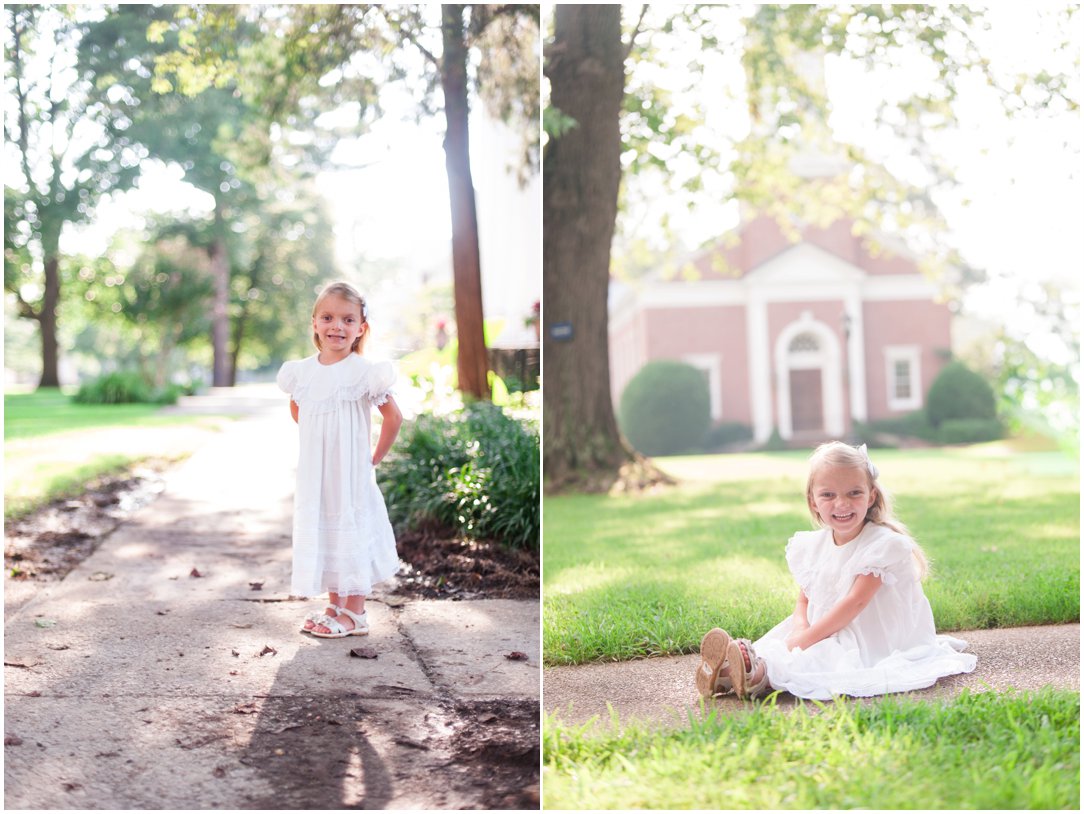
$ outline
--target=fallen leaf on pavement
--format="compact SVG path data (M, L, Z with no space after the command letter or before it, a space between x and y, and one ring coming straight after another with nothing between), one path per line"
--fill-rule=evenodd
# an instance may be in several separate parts
M250 629L253 625L250 623L231 623L231 627L239 629Z
M46 619L42 618L37 618L39 619L35 619L35 625L40 628L49 628L53 627L57 624L55 620Z
M232 712L236 714L258 714L259 709L255 702L244 702L246 703L239 704L232 709Z
M114 574L110 573L98 571L100 572L95 572L87 578L92 581L106 581L113 578Z
M240 653L238 652L240 651L232 650L231 651L232 656L237 657L239 657Z
M261 590L263 586L265 581L253 581L249 583L250 589L256 591Z
M195 578L200 578L204 575L196 568L194 566L190 572L189 576Z
M42 695L43 694L39 691L35 690L27 693L27 697L41 697Z
M374 659L378 658L378 653L373 648L365 647L358 648L350 649L350 656L359 658L370 659Z
M277 650L271 646L265 645L262 651L257 656L261 657L268 654L277 655Z
M505 658L509 660L520 661L525 661L529 659L528 655L525 652L516 651L505 654Z
M70 645L66 644L48 644L45 646L49 649L56 651L61 651L65 650L70 649Z
M23 740L19 737L14 735L6 735L4 741L4 746L18 746L23 744Z

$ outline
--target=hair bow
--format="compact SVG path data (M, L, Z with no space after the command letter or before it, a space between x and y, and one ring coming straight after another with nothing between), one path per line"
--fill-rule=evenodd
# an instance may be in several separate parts
M872 479L876 480L879 475L879 472L877 468L873 463L868 454L867 445L864 443L857 447L857 450L865 460L866 467Z

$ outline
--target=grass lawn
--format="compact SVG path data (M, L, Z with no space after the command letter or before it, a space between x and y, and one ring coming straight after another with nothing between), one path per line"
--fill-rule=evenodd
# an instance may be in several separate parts
M784 560L785 543L795 531L813 528L804 500L807 452L787 452L655 459L660 466L682 480L678 487L634 496L547 496L544 502L543 648L545 664L552 665L696 652L703 632L720 625L733 635L756 639L792 612L797 591ZM933 571L924 586L940 631L1077 621L1079 617L1079 472L1075 461L1058 452L1014 452L998 444L962 448L874 452L883 484L896 495L896 512L930 556Z
M787 713L773 709L770 700L730 717L713 713L681 730L662 732L631 728L588 736L585 728L567 728L550 718L544 723L544 809L1022 809L1079 809L1079 693L1047 690L1025 695L969 694L941 703L889 697L869 703L812 704Z
M112 405L81 405L72 403L68 395L54 389L4 396L5 449L4 454L4 519L18 517L49 501L82 491L86 484L104 475L122 472L136 462L150 458L179 458L190 452L202 434L220 428L224 417L162 413L161 406L138 404Z

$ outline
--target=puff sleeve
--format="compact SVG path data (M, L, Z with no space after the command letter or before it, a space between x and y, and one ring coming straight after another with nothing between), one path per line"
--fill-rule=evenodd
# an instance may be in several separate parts
M284 392L292 396L296 390L297 384L297 360L284 362L277 374L276 381L279 388Z
M892 585L898 582L913 581L917 579L912 553L915 544L907 536L885 529L883 533L863 547L849 563L846 569L846 576L855 577L868 574L880 577L884 585Z
M788 542L785 553L787 564L795 580L807 597L811 591L813 582L816 575L816 550L820 532L798 532L792 536Z
M389 397L393 396L392 387L397 377L396 371L391 361L381 361L372 365L368 372L366 387L366 394L373 405L378 407L386 402Z

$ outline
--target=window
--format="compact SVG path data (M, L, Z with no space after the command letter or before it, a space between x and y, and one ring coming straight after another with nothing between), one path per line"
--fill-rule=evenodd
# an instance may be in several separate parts
M788 351L793 353L798 352L817 352L820 348L817 338L812 333L802 333L794 337L788 347Z
M885 349L887 371L887 399L889 409L898 411L919 409L922 404L921 381L919 367L921 349L917 346L894 346Z

